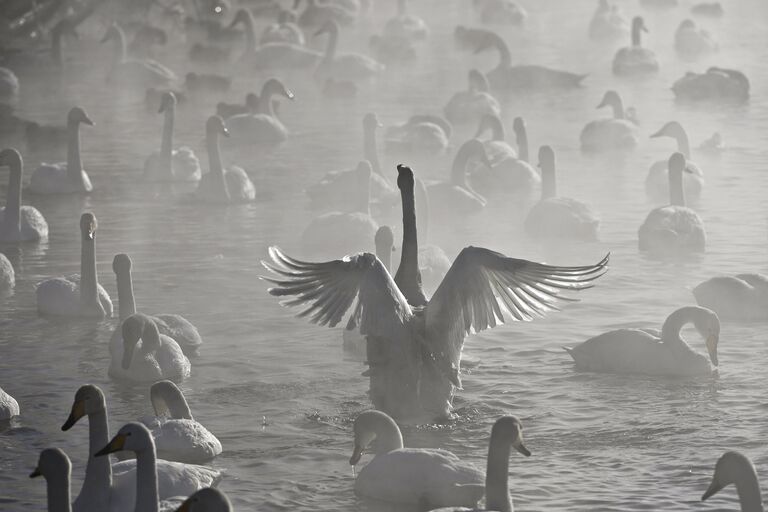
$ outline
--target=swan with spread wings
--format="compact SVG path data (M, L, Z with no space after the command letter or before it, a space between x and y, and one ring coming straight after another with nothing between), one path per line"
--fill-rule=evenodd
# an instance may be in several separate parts
M509 257L489 249L469 246L462 250L432 297L426 304L411 305L401 290L407 283L398 284L375 255L368 253L352 254L338 260L317 263L297 260L285 254L277 247L269 247L270 262L263 261L264 266L279 277L262 279L276 285L268 290L273 296L290 297L282 303L287 306L305 306L298 315L320 325L337 326L357 298L349 324L360 326L360 333L368 337L368 360L372 384L371 397L376 407L399 419L434 418L450 417L454 389L462 387L459 375L462 347L467 334L494 327L509 317L516 321L529 321L557 308L559 300L572 301L576 299L560 296L561 291L587 289L606 271L608 256L595 265L579 266L552 266ZM375 379L374 375L386 371L387 379ZM420 287L420 278L409 284Z

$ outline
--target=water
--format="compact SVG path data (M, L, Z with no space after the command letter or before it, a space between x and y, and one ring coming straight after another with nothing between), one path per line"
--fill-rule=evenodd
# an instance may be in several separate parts
M455 402L459 418L449 425L406 428L406 446L442 447L484 467L490 425L503 413L522 418L530 458L511 455L510 486L518 510L619 510L735 508L735 491L731 488L702 505L698 501L710 480L715 461L727 449L739 449L752 458L760 475L768 472L765 432L766 403L763 365L768 358L764 325L722 325L719 377L679 380L577 373L562 348L621 325L658 327L673 309L692 303L691 287L713 275L766 271L766 132L768 128L766 4L757 0L725 5L727 15L720 21L702 21L720 40L721 53L694 65L679 60L672 50L672 33L688 8L659 13L643 11L650 32L644 40L658 54L662 72L650 79L618 80L609 71L616 45L597 45L585 37L594 2L527 2L530 16L524 31L503 30L515 61L539 63L590 74L582 90L554 94L513 97L504 102L503 117L507 127L518 114L527 120L533 158L539 145L551 144L557 153L559 194L589 202L601 215L601 243L543 246L528 240L521 226L532 199L506 199L491 204L481 216L447 224L433 219L429 237L452 257L465 245L483 245L514 256L562 264L588 264L611 252L611 270L594 289L580 293L581 302L533 323L508 325L467 338L465 357L471 363ZM117 298L111 259L120 251L131 255L137 304L140 311L182 313L198 327L206 342L183 389L196 417L221 439L225 451L212 464L227 471L222 486L238 510L387 510L383 505L361 501L353 494L351 421L369 405L362 364L343 359L340 331L308 325L267 295L260 262L270 244L278 244L290 254L301 254L298 234L312 217L302 189L329 170L352 167L361 156L361 117L374 110L385 124L402 121L411 113L438 112L453 92L464 87L468 68L495 66L496 56L457 54L450 39L454 24L472 20L471 6L432 0L413 3L411 11L428 19L432 32L419 63L391 72L352 101L325 100L307 78L283 76L298 98L280 109L293 137L276 152L238 161L255 180L260 200L251 205L207 209L181 195L165 195L140 183L144 157L159 146L162 117L144 110L142 95L129 95L104 85L104 61L112 49L94 44L104 26L89 21L81 40L64 51L72 62L60 81L40 72L23 73L20 116L59 124L70 105L82 104L98 126L82 128L84 162L96 189L90 197L24 198L46 216L52 232L47 244L4 250L18 268L15 293L0 302L0 385L21 403L22 417L0 436L0 508L8 511L44 507L44 483L27 478L42 448L59 445L73 458L73 495L79 491L87 452L86 425L61 433L76 389L86 381L101 386L107 396L112 434L123 423L151 412L147 387L127 388L108 379L108 340L117 319L96 323L39 319L35 310L34 286L43 279L79 271L79 213L89 210L98 217L97 254L100 282ZM674 150L673 140L646 138L673 118L683 123L694 147L718 130L730 147L717 158L692 152L705 174L706 189L697 208L709 232L707 254L677 263L650 261L636 251L637 229L653 206L643 191L648 166ZM589 120L609 114L593 110L607 88L616 88L641 117L641 145L625 159L585 157L578 150L578 133ZM686 70L700 71L712 64L742 68L752 82L752 101L742 108L675 105L669 86ZM178 111L176 143L193 145L207 168L200 140L216 98ZM359 49L376 26L369 18L342 35L341 49ZM239 99L267 77L238 70L229 100ZM451 155L414 167L418 176L447 177ZM187 70L178 46L158 56L178 71ZM38 161L62 155L25 154L28 178ZM384 155L384 167L394 179L397 156ZM453 148L472 134L474 127L458 129ZM391 16L388 5L376 5L378 20ZM639 12L635 2L622 2L626 14ZM690 332L692 343L703 352L703 342Z

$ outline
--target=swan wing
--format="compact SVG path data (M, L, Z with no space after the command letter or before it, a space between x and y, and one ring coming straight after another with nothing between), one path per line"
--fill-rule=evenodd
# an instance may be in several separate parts
M368 253L349 255L341 259L318 263L300 261L286 255L278 248L273 246L268 249L272 263L261 261L264 266L280 278L262 278L276 286L269 289L269 293L277 297L294 296L282 303L287 306L306 306L297 316L308 317L312 323L333 327L338 324L357 297L359 303L354 309L354 324L359 325L361 334L388 338L407 335L405 324L413 314L410 307L389 273L375 255Z

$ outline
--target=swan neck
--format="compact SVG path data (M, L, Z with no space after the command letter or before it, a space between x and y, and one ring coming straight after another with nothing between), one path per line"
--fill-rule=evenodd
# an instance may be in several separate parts
M499 141L504 141L506 138L506 133L503 124L499 118L494 116L491 124L492 136L492 140Z
M14 162L10 167L9 183L7 192L6 207L4 213L4 218L3 222L6 227L13 227L13 231L18 233L21 229L20 217L22 186L22 166L21 162Z
M486 494L486 509L502 512L511 512L512 508L509 497L508 478L508 469L511 446L509 442L505 442L492 436L490 441L487 464L485 490Z
M81 249L81 265L80 288L80 298L82 306L91 306L99 303L97 285L98 286L95 256L95 233L92 237L86 236L82 236Z
M274 94L273 90L267 87L263 88L258 100L256 112L260 114L264 114L272 117L276 117L273 106L272 98Z
M631 33L631 42L633 47L641 47L641 25L637 23L633 23Z
M744 468L747 470L740 474L735 483L741 507L741 512L764 512L759 481L755 471L751 468Z
M529 162L529 148L527 132L526 128L522 125L516 132L516 140L518 148L518 155L519 159L527 163Z
M377 453L388 453L395 450L403 449L404 445L402 435L397 425L392 419L386 422L387 423L382 422L377 429L376 436Z
M615 119L625 119L625 112L622 99L618 96L613 99L611 105L613 110L613 114Z
M109 499L110 490L112 483L112 472L110 456L95 457L94 454L108 444L110 440L109 436L108 417L106 409L88 415L89 431L89 448L88 457L82 489L76 502L85 499L91 499L95 497L102 502L102 506L95 509L108 509L104 505Z
M73 181L80 183L82 182L82 165L80 149L80 122L70 122L68 125L68 141L67 164L67 173L69 178Z
M173 138L175 119L175 115L174 108L171 106L166 109L164 113L164 120L162 136L160 153L162 164L162 173L166 179L172 179L172 154Z
M499 64L496 68L509 68L512 64L512 60L510 51L508 46L501 36L495 33L491 33L487 36L491 38L491 44L496 47L499 53L500 60Z
M47 503L49 512L71 512L70 481L70 474L66 473L51 475L46 476L47 490Z
M63 34L63 31L59 29L60 30L54 30L52 36L52 45L51 50L52 60L57 66L61 66L63 63L62 51L61 42Z
M254 20L250 13L251 12L246 12L246 16L244 16L241 20L244 26L244 31L246 39L247 44L246 53L254 50L257 46L256 35L255 31Z
M117 273L117 282L118 298L119 318L121 323L130 316L136 314L136 308L132 282L131 271L129 270L122 270Z
M206 137L207 139L207 149L209 157L209 168L211 175L211 184L214 194L220 197L227 202L229 201L229 195L226 184L220 150L218 134L209 132Z
M149 448L136 453L136 495L135 510L143 512L159 512L159 494L156 465L156 457L154 443Z
M388 272L391 272L391 255L393 250L392 246L376 246L376 255Z
M364 158L370 162L373 172L383 176L378 154L376 135L376 127L366 127L364 133L364 146L363 150Z
M451 172L451 183L458 186L466 187L466 167L472 155L472 150L470 150L465 146L460 149L453 161Z
M676 206L685 206L686 204L683 183L683 172L670 169L668 172L670 199L670 204Z
M544 200L549 198L556 197L557 193L556 180L556 170L553 163L542 163L541 168L542 190L541 200Z
M689 348L687 344L682 338L681 331L684 326L695 321L699 315L700 309L693 307L685 307L677 310L670 314L663 324L661 336L665 344L669 344L675 346L684 346Z
M326 46L325 53L323 59L325 63L329 63L333 61L335 57L338 40L338 30L332 29L328 31L329 35Z
M685 130L681 128L678 132L675 137L677 141L678 151L684 155L686 159L690 159L690 146L689 139Z
M160 335L157 325L153 321L148 321L145 325L141 338L142 342L142 350L145 352L155 352L161 346Z
M116 26L114 57L113 57L115 65L119 64L126 61L126 46L125 35L122 29Z
M164 398L167 407L172 419L187 419L192 420L194 419L188 404L185 398L182 394L174 394L173 396Z
M398 287L403 293L407 301L414 306L421 306L427 303L421 287L422 280L418 262L418 244L414 190L413 187L404 187L401 191L403 223L403 237L400 263L394 280Z

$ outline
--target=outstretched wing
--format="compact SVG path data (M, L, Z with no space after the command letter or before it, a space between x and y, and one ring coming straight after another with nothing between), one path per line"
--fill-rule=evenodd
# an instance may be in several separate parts
M465 336L472 331L477 332L493 327L505 321L505 313L515 321L529 321L536 317L543 317L549 310L558 310L557 302L578 300L559 295L562 290L582 290L593 286L593 281L606 272L609 256L594 265L569 267L565 266L553 266L507 257L500 253L486 249L469 246L461 251L428 304L426 319L429 342L442 345L431 347L434 352L449 357L454 364L458 363Z
M294 296L281 303L287 306L305 306L297 316L309 318L310 322L333 327L339 324L357 296L358 304L353 313L353 322L360 326L360 334L379 336L390 339L407 335L406 323L413 313L409 305L384 266L374 254L362 253L346 256L342 259L316 263L297 260L286 255L278 247L269 247L270 262L261 261L264 266L280 278L261 277L276 286L269 289L270 294L280 297Z

